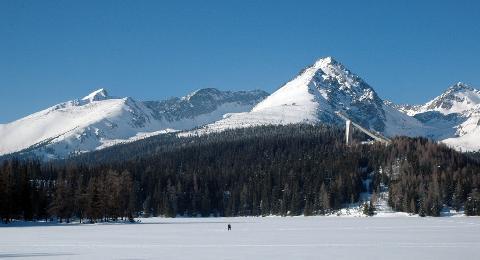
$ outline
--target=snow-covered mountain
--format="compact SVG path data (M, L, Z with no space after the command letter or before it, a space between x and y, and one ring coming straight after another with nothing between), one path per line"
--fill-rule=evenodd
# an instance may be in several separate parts
M232 92L209 88L196 91L182 98L174 98L163 101L137 101L131 98L118 98L109 96L106 90L100 89L93 92L83 98L65 102L54 106L7 124L0 124L0 155L21 151L29 151L45 158L60 158L75 154L101 149L119 143L132 141L149 136L171 131L190 129L219 120L226 113L247 111L269 94L260 90Z
M458 82L447 89L444 93L423 105L400 105L398 106L400 110L412 116L422 113L430 111L437 111L445 115L455 113L463 113L466 111L470 111L477 108L480 103L480 91L473 88L462 82Z
M388 136L401 135L415 136L422 135L426 132L422 123L416 119L400 112L380 98L372 87L359 77L331 57L320 59L310 66L303 70L294 78L257 105L249 112L230 114L220 121L206 126L197 132L220 131L224 129L258 125L275 124L318 123L316 122L339 124L344 123L334 112L341 111L354 121L365 127L382 133Z
M442 95L423 105L396 105L391 102L381 99L372 87L333 58L329 57L320 59L300 72L297 76L270 95L260 90L232 92L213 89L201 89L181 98L173 98L162 101L137 101L131 98L113 98L102 88L83 98L65 102L7 124L0 125L0 155L21 151L28 151L46 158L60 158L75 154L101 149L115 144L132 141L167 132L187 130L179 135L204 134L228 129L262 125L280 125L302 123L310 123L345 124L335 113L340 111L358 124L387 136L403 135L410 136L424 136L441 141L459 150L480 150L480 91L459 82L449 88Z
M444 93L423 105L406 105L398 106L399 109L405 113L416 118L427 126L433 130L426 136L439 140L459 150L468 151L473 151L480 150L480 90L475 89L463 83L459 82L448 88Z

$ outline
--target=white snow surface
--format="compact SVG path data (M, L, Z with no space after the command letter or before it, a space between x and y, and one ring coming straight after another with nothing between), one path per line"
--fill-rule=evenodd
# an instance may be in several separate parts
M289 259L382 259L399 260L410 259L439 260L462 259L477 259L480 246L480 217L446 217L438 218L400 217L258 217L218 218L179 218L171 219L157 218L141 219L141 223L133 224L70 224L44 225L12 224L8 226L0 226L0 258L25 259L192 259L198 260L223 259L246 259L255 260L274 259L278 260ZM226 227L230 223L233 229L227 232Z
M466 132L462 135L457 137L448 138L441 141L451 147L455 148L457 150L466 152L471 151L480 151L480 116L477 116L470 118L463 123L459 127Z
M399 111L388 105L383 104L383 108L385 112L385 126L384 134L387 136L397 136L401 135L408 136L424 136L430 129L414 118L399 112Z

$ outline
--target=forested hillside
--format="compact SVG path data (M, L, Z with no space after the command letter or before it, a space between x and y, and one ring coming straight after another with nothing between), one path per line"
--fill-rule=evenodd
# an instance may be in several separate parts
M381 185L388 185L390 194L388 203L396 210L435 216L439 215L442 207L447 206L465 210L467 215L480 215L480 162L472 155L463 154L423 138L395 138L390 146L357 143L348 147L344 145L344 135L341 129L319 125L292 125L288 126L268 126L233 130L204 136L179 138L172 134L154 137L130 144L117 146L64 161L44 164L34 161L5 160L0 169L0 216L5 223L15 219L35 220L44 219L103 221L142 216L188 216L305 215L328 214L348 203L358 201L363 181L369 172L374 172L374 190L378 190ZM357 135L356 140L364 140L363 136Z

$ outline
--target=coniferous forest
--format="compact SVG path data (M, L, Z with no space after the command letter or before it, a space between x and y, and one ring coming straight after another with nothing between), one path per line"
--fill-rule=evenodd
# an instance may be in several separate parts
M388 187L390 206L395 210L414 213L424 216L439 216L443 207L463 209L467 215L480 215L480 157L475 154L460 153L428 139L399 137L387 146L377 143L359 143L366 138L357 132L355 138L358 142L350 146L345 146L343 129L320 125L292 125L288 126L267 126L233 130L201 136L178 137L174 134L163 135L82 155L61 161L43 162L33 159L4 158L0 166L0 218L4 222L15 220L53 220L68 222L75 219L84 222L131 220L138 216L221 216L314 215L330 214L346 204L358 201L363 188L362 181L373 172L373 190L377 193L382 185Z

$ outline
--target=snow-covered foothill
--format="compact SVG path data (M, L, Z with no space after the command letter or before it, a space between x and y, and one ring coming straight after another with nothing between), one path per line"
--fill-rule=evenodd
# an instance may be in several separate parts
M129 142L137 140L162 133L190 129L219 120L227 113L248 111L268 94L262 91L220 91L216 89L202 89L194 92L183 98L174 98L162 101L137 101L129 97L119 98L110 96L105 89L99 89L81 99L72 100L54 106L7 124L0 124L0 155L26 150L46 159L53 158L63 158L77 154L101 149L115 144Z

